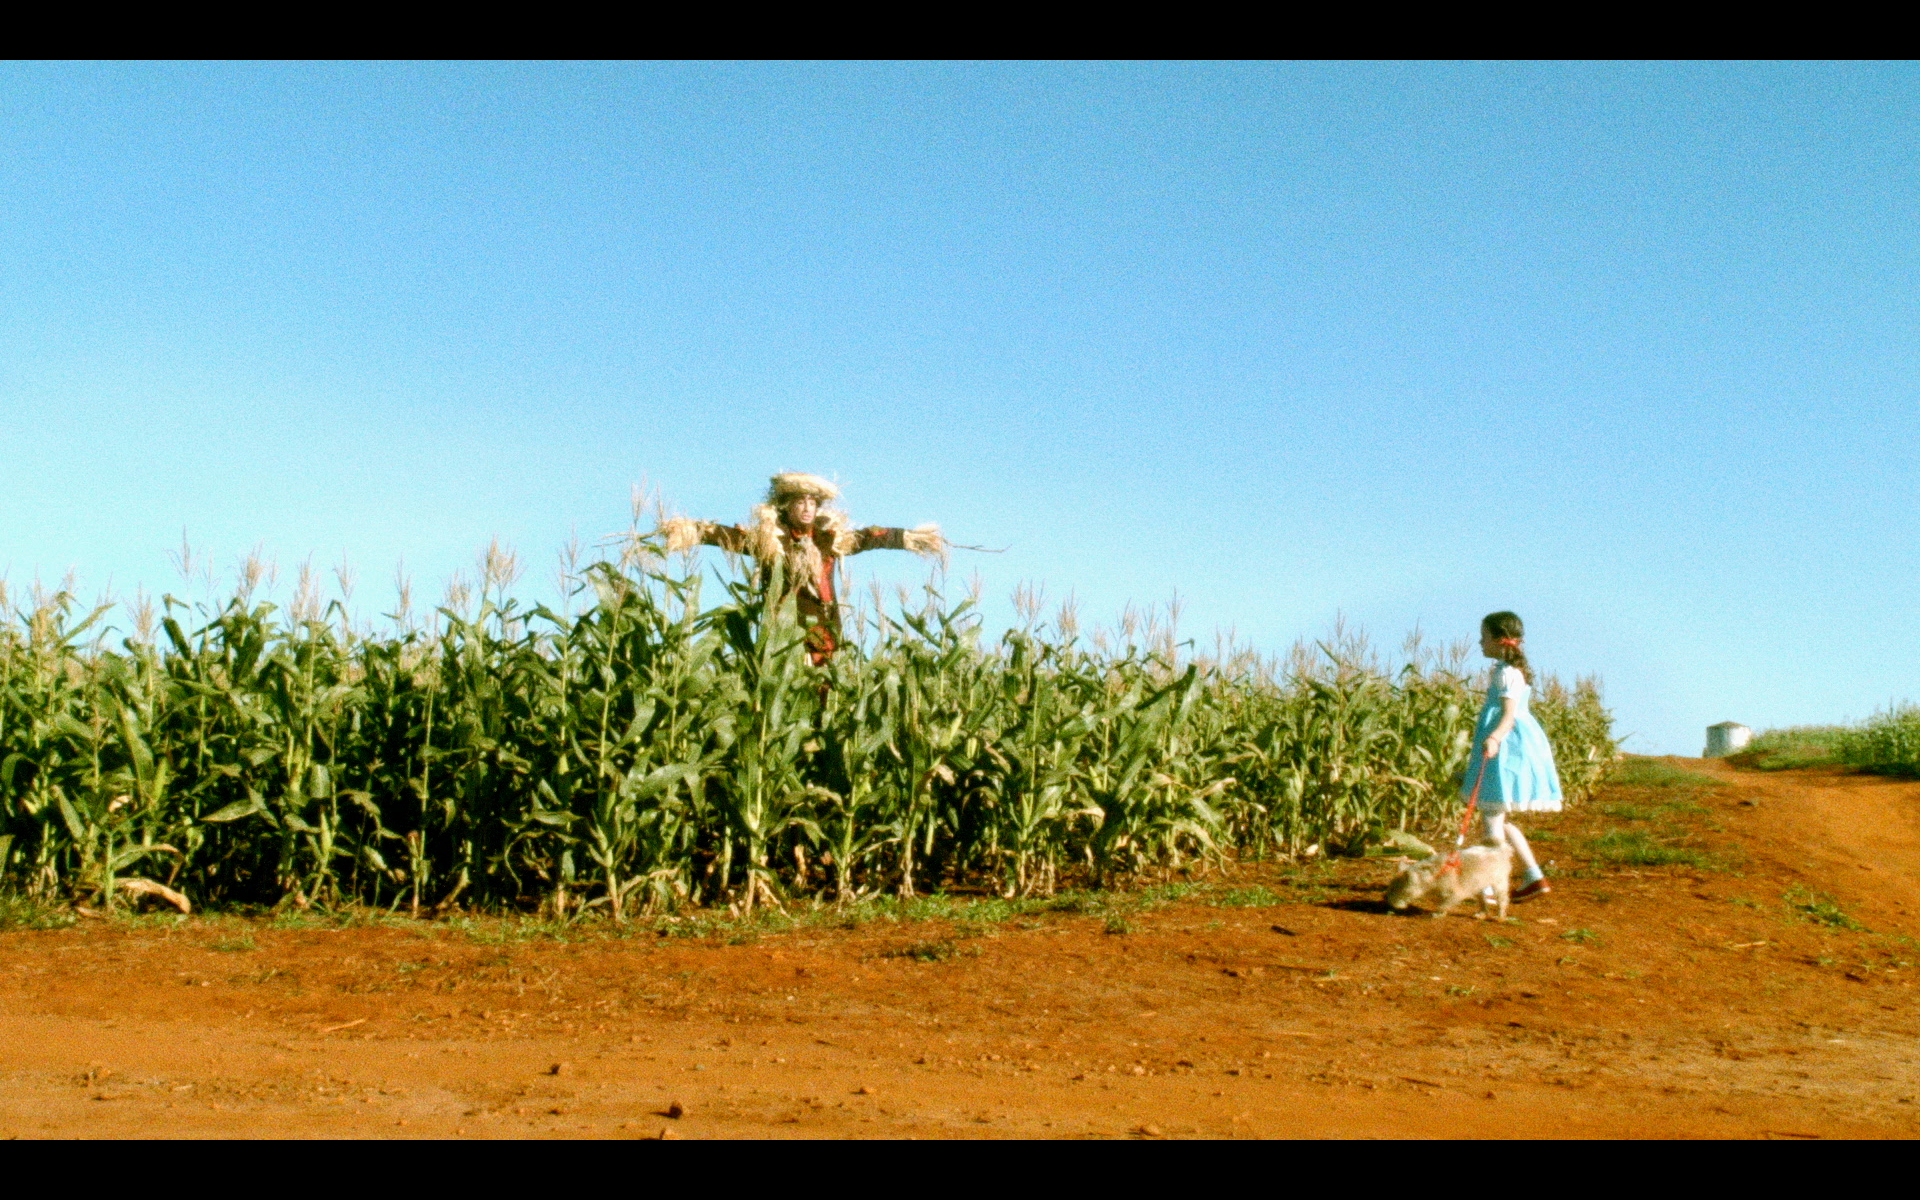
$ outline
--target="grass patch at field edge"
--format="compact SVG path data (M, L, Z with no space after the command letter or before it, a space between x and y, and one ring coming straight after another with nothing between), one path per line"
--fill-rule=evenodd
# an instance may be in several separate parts
M70 908L46 904L17 894L0 893L0 932L20 930L43 930L67 928L75 924L78 918Z
M1739 768L1763 771L1775 771L1833 765L1840 762L1841 743L1850 731L1846 727L1833 725L1806 725L1763 730L1747 746L1726 760Z
M1676 844L1678 839L1658 837L1653 831L1642 829L1618 829L1605 832L1589 840L1586 847L1587 854L1596 862L1610 866L1643 867L1683 866L1701 869L1717 869L1721 866L1715 856L1700 848Z
M1710 776L1676 767L1657 758L1629 755L1606 779L1607 788L1644 788L1702 790L1726 786L1718 780Z

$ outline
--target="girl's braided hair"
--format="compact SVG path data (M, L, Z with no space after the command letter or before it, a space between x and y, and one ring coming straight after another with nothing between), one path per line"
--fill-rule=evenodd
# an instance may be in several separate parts
M1519 669L1530 686L1534 683L1534 675L1522 646L1525 634L1523 622L1518 615L1510 611L1503 611L1490 614L1483 618L1482 627L1484 633L1496 640L1499 661Z

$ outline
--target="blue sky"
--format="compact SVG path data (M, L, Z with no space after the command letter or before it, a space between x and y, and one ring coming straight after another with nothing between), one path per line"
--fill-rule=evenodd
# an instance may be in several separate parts
M1601 676L1633 749L1697 754L1706 723L1784 724L1858 718L1915 689L1915 452L1920 449L1920 70L1910 65L13 65L0 66L0 403L7 475L0 562L14 591L77 570L82 593L180 590L168 556L185 534L226 573L256 544L280 562L282 597L299 562L355 565L361 609L385 608L400 562L429 596L495 535L520 548L537 594L571 530L590 540L625 526L630 486L645 477L690 513L737 520L776 468L836 475L862 523L941 522L957 540L1011 549L960 563L983 574L994 620L1023 579L1078 597L1092 620L1181 594L1185 631L1206 643L1219 627L1276 652L1344 615L1390 646L1416 625L1438 640L1469 636L1489 609L1521 611L1538 666ZM914 582L918 563L878 553L857 560L856 579Z

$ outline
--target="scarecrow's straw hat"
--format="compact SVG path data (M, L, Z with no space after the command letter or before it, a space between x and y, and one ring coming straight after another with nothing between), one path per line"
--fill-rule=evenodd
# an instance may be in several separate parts
M767 495L768 503L778 506L802 496L811 496L823 502L833 501L839 497L839 490L834 484L819 476L798 472L785 472L772 475Z

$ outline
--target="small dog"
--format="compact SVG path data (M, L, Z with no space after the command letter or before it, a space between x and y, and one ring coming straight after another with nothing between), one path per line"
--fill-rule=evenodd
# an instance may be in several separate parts
M1438 853L1422 861L1405 861L1387 889L1386 902L1393 911L1402 911L1413 905L1432 909L1434 918L1445 917L1456 904L1472 896L1480 899L1479 919L1485 919L1491 906L1485 891L1492 889L1499 920L1506 920L1509 903L1512 856L1508 846L1475 845L1459 850L1457 864L1450 866L1451 853Z

